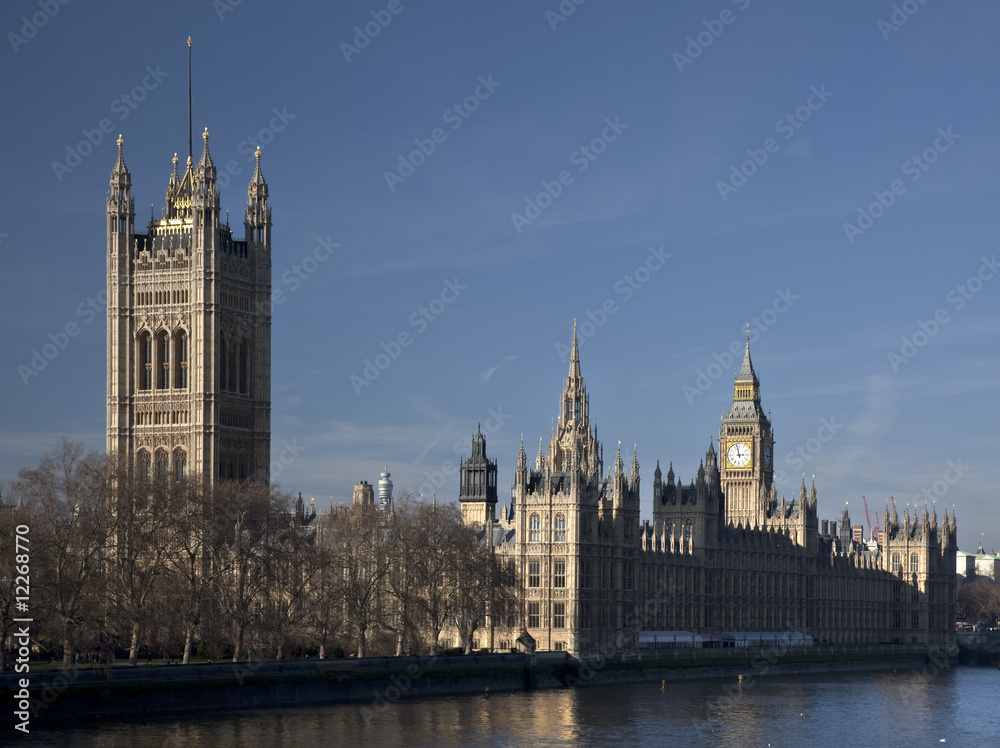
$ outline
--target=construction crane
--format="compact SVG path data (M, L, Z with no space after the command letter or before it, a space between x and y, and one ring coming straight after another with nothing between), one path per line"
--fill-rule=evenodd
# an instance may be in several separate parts
M877 537L872 535L872 529L867 502L865 496L862 496L863 500L865 509L867 525L868 532L870 538Z

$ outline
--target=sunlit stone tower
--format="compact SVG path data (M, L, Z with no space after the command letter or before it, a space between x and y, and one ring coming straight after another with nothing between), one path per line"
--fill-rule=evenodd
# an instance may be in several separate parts
M221 479L269 479L270 395L271 220L267 185L261 173L259 148L255 171L249 184L243 240L234 239L230 226L222 221L215 166L210 155L206 127L203 153L196 167L189 154L185 173L180 177L175 154L161 219L151 219L144 234L136 231L130 173L125 164L121 136L107 200L107 287L108 351L107 452L135 461L140 474L200 475L211 482Z

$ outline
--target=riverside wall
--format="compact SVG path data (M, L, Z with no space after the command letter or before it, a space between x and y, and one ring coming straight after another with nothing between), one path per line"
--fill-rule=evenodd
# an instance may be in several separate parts
M129 667L123 666L34 671L28 675L33 727L66 720L182 714L243 709L315 706L352 703L369 710L381 710L402 699L509 692L538 689L720 678L877 670L916 670L931 665L940 668L955 662L953 654L924 648L888 645L846 647L828 646L715 650L643 650L611 656L597 655L577 659L563 652L453 656L280 661ZM13 705L22 674L0 674L0 696ZM11 709L0 712L0 723L12 721Z

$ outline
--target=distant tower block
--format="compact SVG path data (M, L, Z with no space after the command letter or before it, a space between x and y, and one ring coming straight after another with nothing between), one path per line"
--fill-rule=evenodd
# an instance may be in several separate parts
M387 466L380 476L378 483L379 502L382 509L386 510L391 507L392 499L392 492L393 486Z
M358 506L370 506L374 505L374 487L364 480L354 486L353 495L353 505Z

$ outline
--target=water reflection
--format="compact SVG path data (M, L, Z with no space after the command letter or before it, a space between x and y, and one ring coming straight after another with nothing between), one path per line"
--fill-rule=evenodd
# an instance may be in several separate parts
M25 742L50 746L92 746L123 748L135 746L245 748L281 746L614 746L704 745L719 746L795 746L878 742L886 746L936 744L943 738L951 745L991 744L1000 733L1000 712L996 708L1000 670L959 668L934 674L906 672L768 678L750 681L741 687L734 681L699 681L598 687L401 702L376 709L374 703L285 710L265 710L163 720L142 724L131 721L32 732Z

